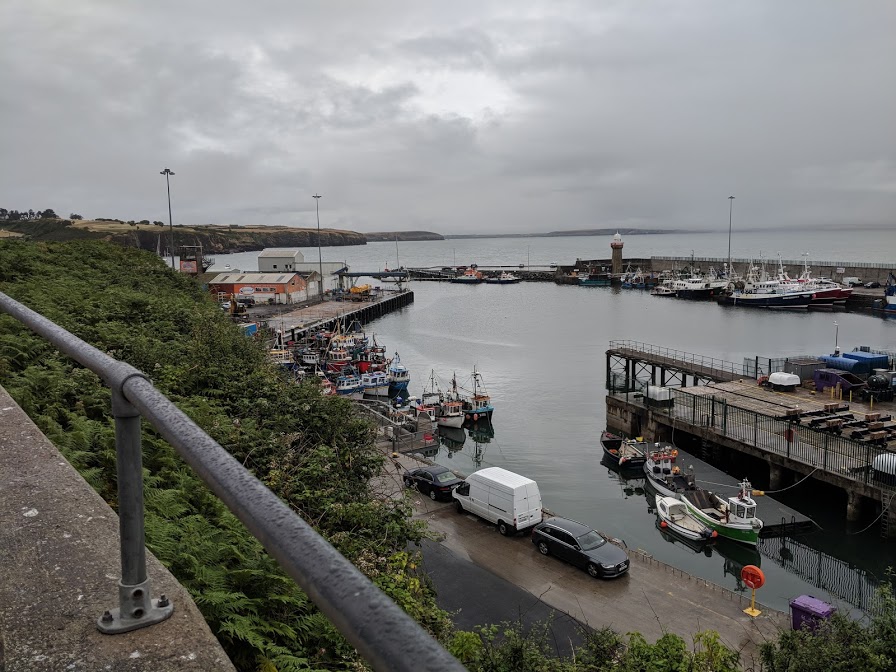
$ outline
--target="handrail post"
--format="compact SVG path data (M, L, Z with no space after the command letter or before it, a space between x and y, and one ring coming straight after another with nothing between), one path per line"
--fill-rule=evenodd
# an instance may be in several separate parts
M151 582L147 575L146 563L141 436L141 417L139 412L124 396L120 390L112 387L112 414L115 420L115 432L121 567L122 577L118 584L119 607L106 611L97 621L97 627L103 634L118 634L135 630L164 621L172 615L174 608L169 599L163 594L158 600L151 599Z

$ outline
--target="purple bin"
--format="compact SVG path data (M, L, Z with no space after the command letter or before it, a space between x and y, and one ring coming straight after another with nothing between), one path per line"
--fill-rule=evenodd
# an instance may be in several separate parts
M802 595L789 601L790 606L793 631L804 627L814 631L821 621L830 619L832 615L836 612L836 607L821 600L815 598L809 595Z

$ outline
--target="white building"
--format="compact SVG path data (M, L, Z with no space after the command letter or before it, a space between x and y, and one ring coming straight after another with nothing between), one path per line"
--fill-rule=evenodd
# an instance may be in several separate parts
M347 266L341 262L325 262L305 261L302 252L296 248L266 248L258 255L258 264L259 272L265 273L290 272L296 272L307 278L310 273L323 271L323 291L333 291L339 287L339 271L348 270ZM309 298L313 297L318 287L312 287L309 282L308 290Z

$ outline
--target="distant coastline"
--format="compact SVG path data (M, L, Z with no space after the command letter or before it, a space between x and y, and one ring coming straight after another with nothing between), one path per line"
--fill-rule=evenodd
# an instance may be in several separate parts
M490 234L458 234L444 235L444 239L468 239L491 238L518 238L584 236L611 236L617 233L628 236L639 235L683 234L706 233L706 231L697 231L681 229L648 229L626 228L607 228L603 229L568 230L538 233Z

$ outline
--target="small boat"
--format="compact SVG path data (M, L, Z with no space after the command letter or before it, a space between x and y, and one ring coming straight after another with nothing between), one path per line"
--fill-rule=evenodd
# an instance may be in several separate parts
M347 350L342 349L338 350L331 350L326 356L327 370L333 372L338 372L348 365L352 363L352 356Z
M289 349L283 348L273 348L268 351L268 358L274 363L283 368L292 368L295 364L293 354Z
M441 427L461 428L464 422L463 402L456 400L452 400L446 399L441 401L437 407L436 423Z
M751 495L753 491L750 482L746 479L741 482L738 494L725 499L710 491L698 488L694 490L682 493L681 500L686 506L689 512L702 523L716 531L720 536L752 546L756 546L763 523L756 515L756 504Z
M369 371L361 374L361 384L365 395L377 397L388 397L389 391L389 381L386 373L382 371Z
M521 278L509 272L504 271L499 274L501 275L485 278L484 281L489 284L513 284L521 282Z
M605 272L589 272L583 271L578 273L577 278L579 286L611 286L611 277L609 273Z
M650 294L654 296L669 297L673 297L677 296L676 290L672 288L670 284L662 284L658 285L651 290Z
M364 393L361 384L361 380L358 376L350 374L351 375L341 375L337 377L335 384L335 390L337 395L353 399L362 399Z
M482 282L483 278L482 273L472 267L466 269L463 275L452 278L449 282L461 284L477 284Z
M389 364L387 371L389 386L389 396L393 397L406 392L410 379L410 374L408 370L401 362L399 354L396 352L394 357Z
M680 498L682 493L696 489L695 475L689 471L686 475L673 461L677 458L677 449L671 444L660 444L652 444L647 452L647 458L643 468L651 487L662 496Z
M610 462L621 468L634 468L641 469L646 462L646 455L641 443L624 438L604 430L601 435L600 440L605 455Z
M689 512L685 503L678 498L668 497L657 497L656 502L657 513L661 521L661 526L687 539L698 541L718 538L718 532L704 524Z
M416 397L412 397L408 400L411 411L412 417L417 418L426 418L431 422L436 422L436 405L428 404Z
M484 391L484 387L481 380L481 374L477 372L474 365L472 376L473 394L466 398L458 396L461 400L465 420L475 422L482 420L486 420L490 421L494 411L494 407L490 404L490 396ZM456 378L452 382L455 394L457 394Z
M331 381L320 373L319 372L318 377L321 387L321 392L323 396L331 396L336 394L336 391L332 381Z

